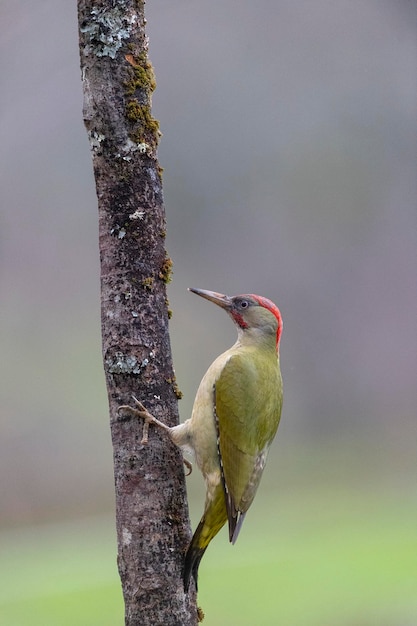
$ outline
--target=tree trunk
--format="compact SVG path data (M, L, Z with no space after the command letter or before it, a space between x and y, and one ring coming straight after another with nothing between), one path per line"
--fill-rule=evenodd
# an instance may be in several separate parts
M182 577L184 553L191 536L181 453L164 434L151 426L148 445L141 445L143 424L137 418L117 416L117 406L131 402L133 392L158 419L170 425L178 423L177 401L179 394L173 370L168 328L169 312L166 291L172 264L165 250L165 216L163 202L161 172L157 158L160 125L151 115L151 94L155 87L153 69L148 59L145 29L144 2L139 0L78 0L81 68L84 92L84 118L92 153L99 212L99 242L101 265L101 294L103 359L110 407L110 419L114 456L118 550L118 564L125 604L125 622L127 626L194 625L198 622L194 593L184 595Z

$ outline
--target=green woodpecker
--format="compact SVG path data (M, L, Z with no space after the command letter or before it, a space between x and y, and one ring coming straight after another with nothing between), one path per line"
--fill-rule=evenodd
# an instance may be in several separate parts
M230 543L235 543L245 516L255 496L264 469L269 448L278 428L282 403L282 381L279 363L279 346L282 329L282 319L278 307L266 298L251 294L231 297L215 292L198 289L189 290L215 303L226 311L237 326L238 336L236 343L213 362L201 381L195 399L191 418L177 426L169 428L155 418L135 399L138 408L119 407L145 419L143 442L147 442L147 429L151 422L167 431L172 441L184 451L192 454L205 479L207 491L203 516L193 536L185 557L184 576L184 590L188 591L190 579L194 578L196 588L199 563L209 543L224 525L228 521Z

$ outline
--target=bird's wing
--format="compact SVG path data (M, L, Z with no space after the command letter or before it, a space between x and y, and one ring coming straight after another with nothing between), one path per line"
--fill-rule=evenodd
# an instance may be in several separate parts
M265 363L247 355L235 354L228 361L223 368L215 384L214 396L219 455L228 514L230 541L235 541L245 514L253 500L264 468L269 447L278 426L281 408L281 393L279 373L276 364ZM262 392L270 379L270 385L266 393Z

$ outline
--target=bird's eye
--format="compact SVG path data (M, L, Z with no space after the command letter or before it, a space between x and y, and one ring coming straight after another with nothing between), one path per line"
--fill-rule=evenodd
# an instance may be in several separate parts
M244 309L248 308L249 304L249 302L245 300L242 300L239 305L241 309Z

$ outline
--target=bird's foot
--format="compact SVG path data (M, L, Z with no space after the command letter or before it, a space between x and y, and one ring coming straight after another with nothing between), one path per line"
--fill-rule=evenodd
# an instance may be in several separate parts
M186 459L184 458L183 457L183 462L188 471L185 475L188 476L192 473L192 463Z
M165 424L154 417L134 395L131 396L135 404L135 408L128 405L122 405L118 407L117 411L118 415L122 411L130 415L144 420L143 431L142 435L141 444L147 444L148 442L149 425L153 424L169 432L170 428Z
M135 408L128 405L122 405L118 407L117 412L119 415L123 411L131 416L143 419L144 421L141 444L148 444L149 429L149 425L153 424L161 428L169 434L171 430L168 426L153 416L136 397L132 393L132 398L135 404ZM183 458L183 462L187 469L188 470L186 474L188 477L192 472L192 464L187 459Z

